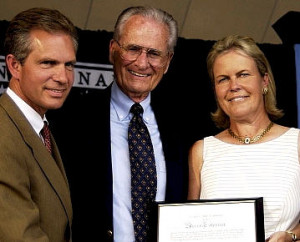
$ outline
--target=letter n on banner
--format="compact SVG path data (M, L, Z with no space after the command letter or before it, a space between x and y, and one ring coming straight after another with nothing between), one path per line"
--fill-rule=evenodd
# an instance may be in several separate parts
M112 65L111 65L88 63L77 62L75 65L75 76L74 87L84 88L99 89L104 89L108 87L112 82L114 80L113 69Z

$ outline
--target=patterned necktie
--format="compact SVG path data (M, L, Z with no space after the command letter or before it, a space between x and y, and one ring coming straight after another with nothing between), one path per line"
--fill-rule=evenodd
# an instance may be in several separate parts
M149 229L148 221L149 217L149 206L155 199L157 188L157 179L153 148L150 136L147 128L140 115L143 113L143 109L141 105L135 102L131 108L130 112L134 114L130 122L128 130L128 137L131 173L131 190L132 212L133 221L136 241L146 241L147 233Z
M50 130L48 125L47 122L44 121L44 126L42 130L41 131L42 137L43 135L44 143L47 149L50 153L51 155L52 153L52 148L50 134Z

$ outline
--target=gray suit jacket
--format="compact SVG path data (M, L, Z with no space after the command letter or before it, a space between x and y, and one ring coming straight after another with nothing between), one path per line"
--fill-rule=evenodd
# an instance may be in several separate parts
M72 208L68 183L62 161L57 147L53 138L51 137L53 145L53 157L48 152L40 138L35 132L27 120L15 104L8 95L4 93L0 98L0 241L28 241L32 242L37 241L49 241L53 242L70 241L71 237Z

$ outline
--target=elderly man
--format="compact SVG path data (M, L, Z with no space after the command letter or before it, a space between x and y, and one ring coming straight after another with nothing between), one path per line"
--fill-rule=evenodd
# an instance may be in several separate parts
M79 99L79 105L71 105L77 109L68 113L68 123L77 128L76 136L68 141L60 141L66 157L72 164L72 168L69 172L74 205L74 241L146 241L150 241L151 236L155 236L156 225L152 224L155 214L151 209L155 201L182 201L186 199L187 193L187 158L188 148L181 134L184 132L180 117L172 110L178 110L174 100L166 100L158 85L167 71L173 55L177 37L177 24L171 15L162 10L150 7L132 7L123 11L116 22L114 35L109 45L109 58L114 68L115 82L103 91L94 91ZM70 128L65 137L73 136ZM78 162L72 162L75 158Z

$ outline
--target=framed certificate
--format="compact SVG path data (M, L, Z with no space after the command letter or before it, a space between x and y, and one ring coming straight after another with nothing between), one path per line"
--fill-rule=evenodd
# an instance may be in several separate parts
M263 198L242 198L244 199L214 200L204 200L190 201L182 203L167 203L161 202L157 203L157 222L157 242L181 242L186 241L191 242L195 241L200 242L265 242L264 229Z

